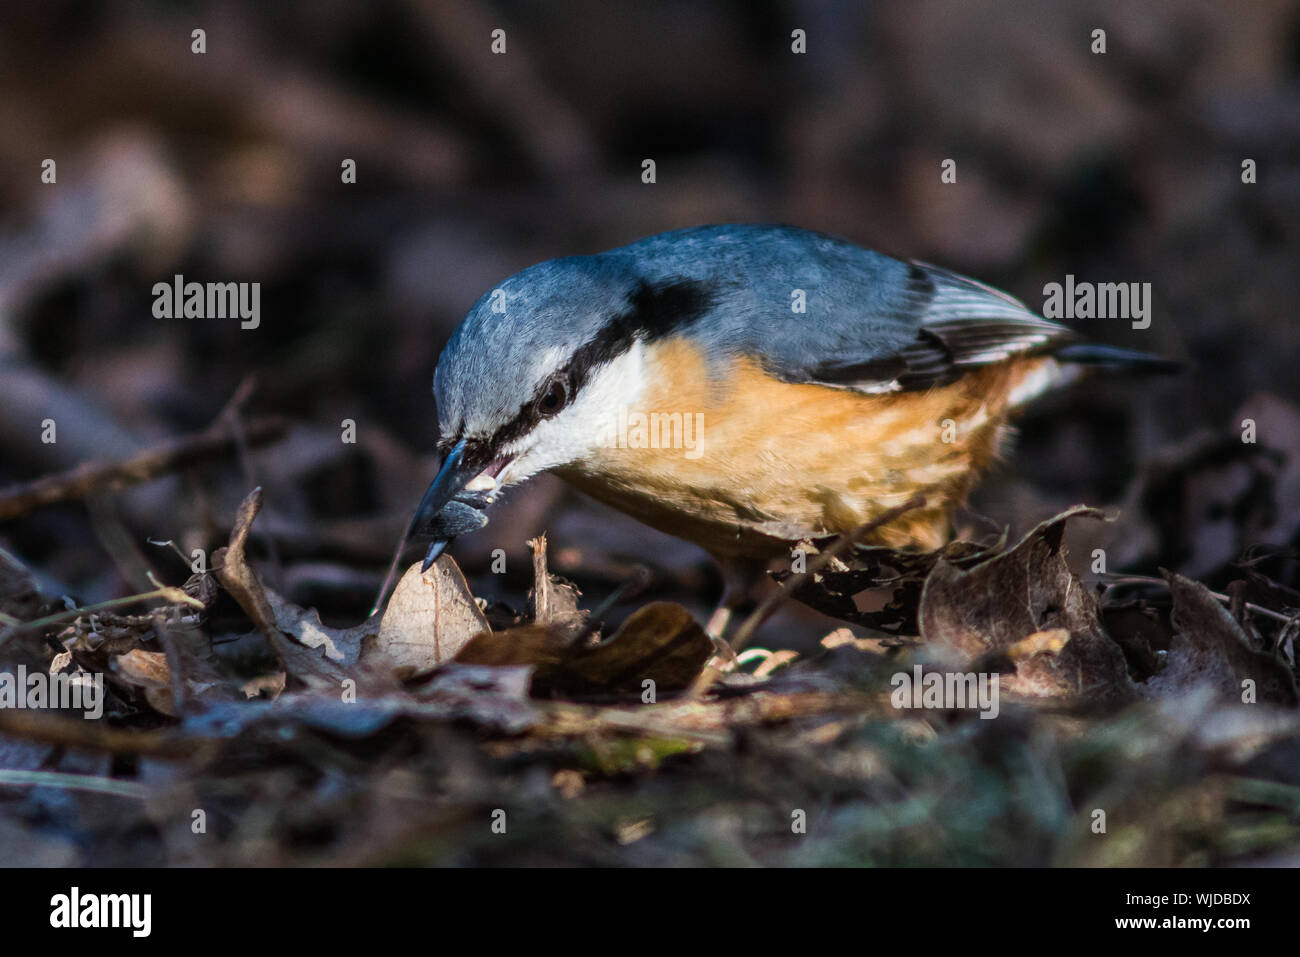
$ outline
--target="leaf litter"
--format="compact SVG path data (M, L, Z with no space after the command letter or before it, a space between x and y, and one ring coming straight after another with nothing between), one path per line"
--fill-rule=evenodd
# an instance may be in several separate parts
M1078 505L1040 524L1016 542L959 543L924 557L870 548L842 549L793 589L794 598L855 623L882 626L860 636L843 627L828 634L817 656L754 650L760 668L723 673L703 696L689 693L717 649L686 608L668 601L647 602L604 637L600 610L584 611L579 590L547 568L545 538L533 540L533 591L522 622L494 629L450 555L425 572L408 567L382 614L353 627L335 627L269 588L247 558L246 543L262 502L257 489L241 503L228 546L184 589L203 609L167 602L147 614L81 615L45 634L60 670L107 674L111 728L91 728L71 718L0 713L0 740L30 740L46 765L57 768L71 749L130 757L114 775L143 785L133 799L79 792L76 802L111 802L155 836L140 847L102 852L129 863L733 863L1205 863L1295 848L1300 807L1300 727L1293 665L1281 652L1287 617L1239 618L1208 587L1171 572L1132 598L1119 589L1085 585L1068 560L1067 530L1108 516ZM902 711L891 702L891 678L912 670L998 674L1004 696L998 721L982 721L960 708ZM216 648L205 629L219 590L233 597L267 650L253 674ZM1093 805L1143 821L1102 844L1084 839ZM210 809L222 841L195 846L178 822L192 805ZM31 613L31 579L11 563L5 600ZM506 840L488 841L487 815L499 807L519 820ZM807 836L792 840L789 816L798 809L816 816Z

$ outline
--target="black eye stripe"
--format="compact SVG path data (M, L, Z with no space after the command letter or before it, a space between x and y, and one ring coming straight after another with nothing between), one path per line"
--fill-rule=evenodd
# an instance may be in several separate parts
M715 301L716 291L713 285L698 280L676 279L653 285L643 281L627 297L628 309L610 319L595 337L578 348L569 361L556 375L565 377L566 397L561 409L569 404L589 380L596 370L625 352L638 340L650 342L660 339L680 330L706 313ZM483 446L494 451L526 434L544 417L538 407L556 378L552 377L544 381L531 400L523 404L511 420L496 430Z
M642 281L627 297L628 309L611 318L598 335L576 350L568 365L575 392L583 387L595 370L630 349L635 341L653 342L681 330L706 313L715 301L715 287L702 281L679 279L653 285Z

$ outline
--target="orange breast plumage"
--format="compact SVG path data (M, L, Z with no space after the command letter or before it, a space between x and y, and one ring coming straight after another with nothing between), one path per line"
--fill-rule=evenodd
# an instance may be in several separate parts
M596 455L560 473L578 488L652 526L694 542L720 557L766 557L781 553L800 539L848 531L921 492L927 504L878 530L871 541L892 547L937 548L948 539L950 513L964 498L981 472L998 456L1010 407L1026 386L1044 378L1052 359L1016 359L978 368L952 383L922 391L873 394L821 385L784 382L767 374L756 361L741 356L711 369L687 339L675 338L655 344L646 351L647 388L635 406L610 411L610 429Z

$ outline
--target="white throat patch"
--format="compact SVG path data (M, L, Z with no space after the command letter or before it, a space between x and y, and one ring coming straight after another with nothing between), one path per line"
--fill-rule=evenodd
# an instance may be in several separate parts
M618 415L618 410L636 404L644 394L647 383L645 344L637 339L628 350L594 372L568 407L553 418L542 421L530 432L502 451L507 454L520 453L501 473L500 486L516 484L541 471L581 461L604 443L611 421Z

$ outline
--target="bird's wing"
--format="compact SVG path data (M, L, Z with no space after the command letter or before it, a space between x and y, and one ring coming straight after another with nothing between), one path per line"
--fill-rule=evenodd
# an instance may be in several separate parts
M837 339L818 355L806 348L778 357L771 371L786 381L822 384L874 393L923 389L953 381L965 371L1020 355L1047 354L1081 339L1073 330L1035 315L1020 302L1003 292L938 267L915 262L901 265L891 294L877 297L869 315L854 312L848 304L839 305L833 318ZM853 330L860 329L861 335L854 339Z

